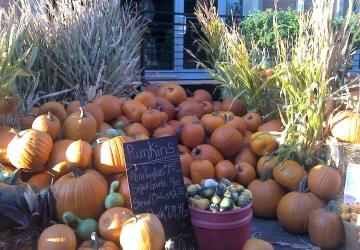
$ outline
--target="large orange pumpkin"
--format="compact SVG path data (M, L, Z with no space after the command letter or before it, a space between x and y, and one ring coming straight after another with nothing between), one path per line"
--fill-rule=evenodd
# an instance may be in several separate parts
M237 173L236 182L244 186L248 186L256 177L256 173L254 167L249 164L245 162L237 162L239 163L235 164L235 168L237 169Z
M163 97L156 96L155 98L156 106L160 111L167 113L169 121L175 117L175 113L176 114L174 105L167 99Z
M59 178L54 185L54 195L56 202L55 204L58 218L61 219L64 212L68 211L72 212L81 218L89 218L98 219L103 211L105 211L104 202L108 192L108 184L104 177L96 171L90 170L81 171L80 169L73 169L73 171Z
M192 162L190 167L191 181L192 179L193 183L200 184L202 180L207 179L211 179L215 178L215 169L213 164L208 160L196 160Z
M143 213L135 216L126 221L123 226L121 230L120 237L120 243L123 250L145 249L154 250L163 250L165 243L165 233L162 224L159 219L156 215L147 213Z
M111 139L105 139L99 143L96 147L94 151L94 164L97 170L101 173L107 175L115 174L125 172L125 157L124 153L123 144L132 140L131 138L124 136L119 136Z
M274 136L266 132L257 132L253 134L252 134L250 138L249 144L252 151L259 156L263 156L267 154L272 153L278 146L278 144Z
M213 145L209 144L201 144L194 148L191 152L192 156L197 160L208 160L214 165L215 165L220 161L224 160L224 158L223 156Z
M13 138L14 138L16 134L12 132L11 131L11 127L5 126L0 126L0 163L6 165L10 164L7 153L7 149L8 145ZM18 132L17 130L14 131Z
M49 159L45 168L57 178L69 172L69 170L66 163L66 151L68 147L73 141L74 140L70 140L66 139L64 140L60 140L54 143L53 148L50 154Z
M184 125L183 129L182 129L180 137L183 144L184 145L191 149L203 143L203 142L205 138L205 131L202 125L198 123L198 119L193 119L193 123Z
M110 95L105 95L98 97L92 102L97 105L102 109L104 117L104 121L108 121L117 118L121 113L121 108L118 102L118 98L114 96Z
M215 173L216 179L220 180L224 178L225 178L231 181L235 180L235 179L237 176L237 170L235 166L229 161L228 160L224 160L219 162L215 165Z
M77 245L75 233L74 233L73 229L66 225L62 224L55 224L45 229L41 234L38 240L38 244L37 249L40 250L75 250Z
M261 179L252 181L247 188L253 193L252 208L255 216L263 218L276 218L277 212L277 208L278 204L285 193L283 189L277 182L272 179L269 179L272 170L270 169L261 176Z
M39 116L33 121L32 128L33 129L48 133L50 135L52 139L54 139L59 135L61 128L61 124L58 118L49 111L48 114L44 114Z
M45 103L41 106L40 107L38 111L38 115L47 114L50 112L56 116L60 121L62 123L64 122L67 116L66 110L65 109L63 105L57 102L53 101L50 101Z
M30 172L40 172L45 170L45 166L49 158L51 151L53 147L53 142L51 137L47 133L40 131L32 129L28 129L20 132L12 139L8 145L7 150L7 155L10 162L13 166L19 169Z
M220 115L216 112L211 113L213 114L206 114L201 117L201 121L200 122L202 126L203 126L207 133L211 134L214 130L220 126L225 124L225 119Z
M221 110L225 111L229 111L238 116L241 116L245 114L246 112L246 107L243 101L242 101L238 99L234 99L233 97L229 97L222 101L222 103Z
M288 231L295 234L307 233L310 214L315 210L319 208L323 208L325 206L324 202L311 193L310 192L306 193L304 185L301 185L299 191L293 191L289 193L282 197L278 205L277 210L277 216L278 220L283 227Z
M336 138L342 141L350 143L360 143L360 116L358 113L350 111L341 111L336 114L330 121L330 127L332 135Z
M35 186L40 190L47 188L51 185L52 180L52 176L48 173L38 173L40 174L36 174L29 178L27 182Z
M83 140L78 140L73 142L67 147L66 152L66 161L69 167L77 167L82 169L86 169L89 168L92 160L92 149L91 145L87 142Z
M96 137L97 125L97 123L94 117L90 113L86 112L84 112L82 108L80 108L80 112L77 112L72 114L65 119L63 126L63 132L64 138L73 140L77 140L81 139L90 142Z
M211 142L211 144L215 146L224 156L230 157L235 155L240 151L242 142L243 142L243 137L239 131L233 127L225 124L217 128L212 134L210 138Z
M343 238L344 234L343 222L339 214L329 211L326 209L319 208L312 212L309 218L308 230L309 234L311 240L314 244L322 249L338 249L339 246Z
M306 171L304 169L300 164L295 161L291 160L287 160L280 163L274 168L273 173L274 178L280 185L293 191L298 190L300 182L304 177L306 175Z
M334 199L340 192L342 187L342 180L341 176L337 170L331 167L323 165L317 165L310 170L308 177L308 185L312 193L323 199L328 200Z
M132 217L132 211L129 209L122 207L114 207L105 211L101 216L99 220L98 225L99 232L102 238L106 240L117 242L118 242L121 230L122 227L125 222Z
M112 241L107 241L98 237L96 232L92 232L90 238L91 236L91 239L83 242L81 244L77 250L120 250L118 246Z
M261 157L257 162L256 169L258 175L261 176L267 168L274 169L276 166L276 158L265 155L266 156ZM270 176L272 179L272 174Z

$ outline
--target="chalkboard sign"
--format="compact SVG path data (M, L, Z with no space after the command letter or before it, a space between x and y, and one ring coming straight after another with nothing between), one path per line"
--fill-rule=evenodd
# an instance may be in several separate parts
M180 154L177 147L177 141L175 136L174 136L132 142L124 144L124 149L131 201L132 210L135 214L142 213L152 213L157 215L161 221L164 227L166 240L170 239L174 241L176 250L183 250L196 249L196 242L194 237L187 203L186 192L183 180L180 162Z

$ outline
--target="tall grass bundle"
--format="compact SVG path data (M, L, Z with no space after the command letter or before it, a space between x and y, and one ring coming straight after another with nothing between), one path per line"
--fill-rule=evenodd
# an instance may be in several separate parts
M21 0L19 4L20 11L28 23L30 32L39 39L40 52L36 62L36 71L41 73L38 89L43 90L47 93L51 93L71 88L77 87L76 97L85 101L89 101L102 94L123 95L130 95L134 93L140 79L140 52L142 37L145 30L145 24L135 4L131 2L116 0L74 1L58 0L54 6L52 0L37 0L31 1Z
M258 51L255 44L248 50L244 37L241 33L239 26L234 21L232 25L226 24L224 20L218 15L213 0L209 5L206 4L202 5L198 4L196 8L195 14L200 24L201 28L194 27L199 38L195 42L198 46L199 50L205 52L206 60L201 60L197 58L193 52L189 51L199 66L205 69L213 79L218 80L226 95L231 95L244 100L249 110L257 111L264 115L270 113L275 110L275 102L277 94L275 86L272 83L272 77L265 79L262 78L262 73L264 69L261 64L266 60Z
M284 103L280 111L285 128L282 134L279 159L294 158L307 166L311 166L321 160L324 156L322 149L325 139L324 128L326 124L326 105L333 86L336 86L339 75L350 59L352 45L349 41L350 31L349 21L352 13L353 0L349 0L349 9L343 25L335 30L333 25L335 0L315 0L311 13L300 13L299 18L299 33L293 47L289 48L288 43L279 37L278 32L276 36L278 56L278 63L275 68L278 81L281 86L281 92ZM277 26L275 18L275 30Z

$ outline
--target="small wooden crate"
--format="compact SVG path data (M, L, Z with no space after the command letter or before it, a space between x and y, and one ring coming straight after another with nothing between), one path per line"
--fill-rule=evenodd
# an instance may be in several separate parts
M360 248L360 226L356 226L348 222L343 220L345 241L345 249L348 250L359 250Z

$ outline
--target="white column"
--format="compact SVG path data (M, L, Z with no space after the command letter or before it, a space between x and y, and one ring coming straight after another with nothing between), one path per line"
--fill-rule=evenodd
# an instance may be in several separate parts
M244 0L243 3L243 15L246 16L257 11L257 10L262 9L262 0Z
M298 0L297 3L297 11L304 11L304 1L306 0Z
M335 15L337 16L341 16L347 13L344 13L344 0L336 0L335 3Z

